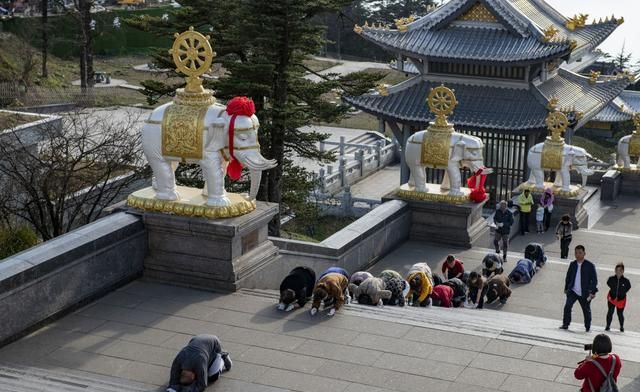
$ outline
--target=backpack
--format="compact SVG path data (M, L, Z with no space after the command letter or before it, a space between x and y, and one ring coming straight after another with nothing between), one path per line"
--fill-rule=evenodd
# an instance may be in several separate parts
M596 361L591 362L598 368L601 373L605 378L604 382L603 382L598 391L595 390L590 380L588 380L589 385L592 392L618 392L618 388L613 376L616 364L616 356L612 354L612 365L608 375L605 371L601 365Z

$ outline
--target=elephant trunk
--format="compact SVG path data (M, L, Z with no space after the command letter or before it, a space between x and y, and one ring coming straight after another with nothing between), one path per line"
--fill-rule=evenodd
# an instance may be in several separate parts
M251 182L249 195L250 199L255 199L257 195L260 185L262 175L262 171L260 170L250 170L250 180Z
M273 168L277 165L277 161L267 159L260 154L259 150L247 150L240 153L239 151L234 154L237 159L245 166L251 171L257 170L260 171L268 170Z

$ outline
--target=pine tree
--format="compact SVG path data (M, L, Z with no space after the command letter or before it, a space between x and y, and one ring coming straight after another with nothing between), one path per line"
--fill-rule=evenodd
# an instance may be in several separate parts
M332 103L327 97L337 94L359 95L371 88L382 75L359 73L342 76L333 75L316 84L304 78L305 74L312 71L304 65L305 58L320 52L324 42L324 28L316 22L324 14L337 12L350 4L350 0L238 0L234 2L217 2L215 8L207 0L184 0L181 7L168 21L155 18L128 20L129 25L164 35L185 30L190 26L211 36L211 42L227 74L219 80L204 84L214 89L218 98L223 100L239 95L246 95L254 99L260 124L260 142L263 155L278 161L278 167L263 173L258 199L281 204L281 212L288 210L298 213L308 210L305 196L313 186L312 175L292 163L292 155L324 161L331 160L332 154L318 151L317 143L328 136L312 132L302 132L298 129L315 121L333 122L345 115L349 109L347 105ZM145 82L145 93L150 100L170 94L177 86ZM173 67L165 49L154 57L159 65ZM270 235L280 235L280 217L276 216L269 226Z

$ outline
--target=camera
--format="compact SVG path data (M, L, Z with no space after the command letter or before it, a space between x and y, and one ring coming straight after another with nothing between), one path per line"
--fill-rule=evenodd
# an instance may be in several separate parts
M591 344L584 344L584 350L587 351L591 352L593 348L593 345Z

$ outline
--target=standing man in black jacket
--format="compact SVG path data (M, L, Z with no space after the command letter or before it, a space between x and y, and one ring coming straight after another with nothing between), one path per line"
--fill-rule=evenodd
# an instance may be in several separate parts
M597 275L595 265L591 262L585 259L586 252L584 246L580 245L575 247L575 260L571 262L565 278L565 287L566 301L564 309L563 323L560 329L567 330L571 322L571 318L572 308L576 301L579 302L583 312L586 333L590 331L591 317L590 301L596 296L597 290Z
M494 241L495 252L500 255L500 242L502 243L503 261L506 262L510 231L514 221L512 212L508 208L506 200L501 200L499 206L494 215L494 222L496 226Z

